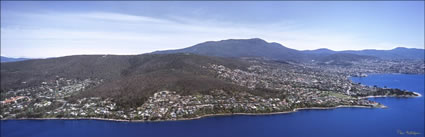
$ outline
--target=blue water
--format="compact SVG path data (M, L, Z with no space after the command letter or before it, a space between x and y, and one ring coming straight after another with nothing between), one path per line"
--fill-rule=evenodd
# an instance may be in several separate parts
M216 137L232 137L236 136L253 137L281 136L292 137L315 137L319 136L330 137L358 137L362 136L375 137L412 136L415 135L399 135L396 130L407 131L414 131L422 134L414 136L424 136L424 97L418 98L379 98L371 99L390 107L386 109L348 108L341 108L329 110L303 110L295 113L285 114L254 116L221 116L204 118L197 120L162 122L136 123L93 120L11 120L1 121L1 137L18 137L22 136L47 137L99 136L103 137L134 136L160 137L165 136L180 137L178 136L191 137L207 136ZM370 76L363 78L351 78L354 81L363 83L361 84L384 86L395 88L405 89L418 92L424 95L424 75L379 74Z

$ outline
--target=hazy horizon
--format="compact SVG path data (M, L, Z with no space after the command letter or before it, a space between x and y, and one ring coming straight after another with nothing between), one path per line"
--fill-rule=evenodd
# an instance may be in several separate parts
M133 55L147 53L159 50L178 49L187 47L207 41L215 41L229 39L239 39L260 38L270 42L277 42L289 48L300 50L311 50L326 48L337 51L371 49L388 50L398 47L415 48L424 49L424 1L406 2L341 2L253 2L173 2L169 1L159 2L120 2L110 1L82 2L54 2L50 1L36 2L17 2L1 1L1 55L8 57L45 58L73 55L94 54Z
M141 53L131 54L111 54L107 53L101 54L81 54L75 53L77 54L72 54L60 56L41 57L30 57L20 56L16 57L10 56L5 56L1 55L2 57L19 58L30 58L39 59L52 58L68 56L83 55L133 55L146 54L154 52L154 51L150 52ZM396 48L400 48L399 47L395 47L391 49L381 49L384 50L391 50ZM424 48L408 48L411 49L421 49L425 50ZM310 50L326 49L328 48L319 48L317 49L312 49ZM363 50L377 50L375 49L360 49ZM163 49L166 50L176 50L174 49ZM345 51L343 50L333 50L336 51ZM268 41L266 42L273 43L269 41ZM361 51L359 50L353 50L356 51ZM155 50L158 51L162 51L160 50ZM302 51L306 51L304 50L299 50ZM405 48L407 47L403 47L401 48ZM191 46L193 46L192 44ZM189 45L188 47L190 47Z

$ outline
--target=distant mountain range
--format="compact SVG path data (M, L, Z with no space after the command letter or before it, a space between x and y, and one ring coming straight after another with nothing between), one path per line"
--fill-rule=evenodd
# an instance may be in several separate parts
M20 61L29 60L29 58L15 58L5 57L1 56L1 62L15 62Z
M347 53L360 55L373 56L378 57L382 59L391 59L389 60L398 59L424 59L425 49L407 48L402 47L398 47L390 50L377 50L373 49L359 50L353 50L339 51L335 51L327 49L308 50L305 50L304 52L316 54L328 54L343 53Z
M297 50L286 47L278 43L274 42L270 43L258 38L254 38L252 39L233 39L217 41L211 41L198 44L187 48L173 50L157 51L152 53L155 54L184 53L191 53L195 54L211 56L230 57L264 57L269 59L280 60L301 61L320 60L324 61L327 59L333 59L333 57L344 58L350 60L357 59L372 58L374 57L384 59L393 59L400 60L407 59L424 60L425 49L403 48L401 47L390 50L361 50L357 51L353 50L341 51L335 51L323 48L315 50Z
M181 49L157 51L151 53L154 54L161 54L184 53L191 53L200 55L224 57L257 57L275 60L301 62L315 60L324 62L332 60L343 61L353 61L363 59L368 59L377 58L389 60L425 60L425 50L423 49L409 48L399 47L389 50L377 50L373 49L359 50L355 50L335 51L324 48L313 50L299 50L288 48L278 43L270 42L257 38L251 39L232 39L217 41L209 41L197 44L196 45ZM1 56L1 62L12 62L28 60L31 58L13 58Z

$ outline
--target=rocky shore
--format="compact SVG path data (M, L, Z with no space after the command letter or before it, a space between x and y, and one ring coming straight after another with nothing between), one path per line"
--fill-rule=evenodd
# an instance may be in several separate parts
M387 108L386 106L382 105L376 107L364 106L360 106L356 105L352 106L346 105L338 105L340 106L332 107L316 107L300 108L296 108L290 111L275 112L267 113L227 113L209 114L188 118L184 118L165 120L139 120L119 119L102 118L94 117L88 117L68 118L16 118L0 119L3 120L103 120L107 121L128 122L156 122L173 121L190 120L194 120L209 117L220 116L224 116L245 115L257 116L262 115L271 115L284 114L297 112L301 110L324 110L328 109L347 108Z

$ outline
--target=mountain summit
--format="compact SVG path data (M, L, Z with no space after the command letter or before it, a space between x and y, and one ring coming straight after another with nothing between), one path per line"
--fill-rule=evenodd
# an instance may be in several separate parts
M278 43L273 43L275 42L270 43L258 38L254 38L252 39L232 39L217 41L210 41L202 43L186 48L174 50L158 51L152 53L155 54L159 54L182 53L191 53L195 54L211 56L228 57L263 57L271 59L280 60L299 60L305 58L302 52L292 49L286 47Z

